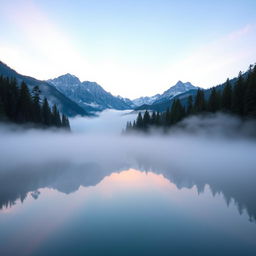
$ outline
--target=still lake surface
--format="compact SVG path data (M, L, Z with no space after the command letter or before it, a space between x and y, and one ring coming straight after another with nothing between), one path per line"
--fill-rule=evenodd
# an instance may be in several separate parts
M181 165L172 165L170 158L148 161L147 154L142 156L136 156L136 161L127 156L129 160L124 163L114 158L109 162L105 159L98 162L94 160L77 163L52 162L27 164L8 170L0 172L0 255L6 256L14 255L127 255L256 255L256 185L255 175L251 173L250 168L240 170L244 175L236 174L232 179L222 176L223 171L216 171L214 175L204 175L200 172L181 169ZM76 120L76 124L81 128L81 122Z

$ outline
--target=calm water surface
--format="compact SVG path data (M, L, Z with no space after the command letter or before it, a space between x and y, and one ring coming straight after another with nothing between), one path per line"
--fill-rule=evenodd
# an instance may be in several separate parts
M256 226L253 216L254 212L248 213L248 209L241 209L245 202L237 202L233 199L228 198L222 193L216 193L211 185L206 185L189 183L181 178L169 179L167 173L163 174L150 171L143 171L136 169L121 170L109 173L97 172L87 166L74 171L71 167L68 171L25 172L21 175L13 174L2 177L0 200L1 205L0 216L0 249L1 255L127 255L256 255Z
M215 137L190 135L166 136L121 136L120 133L126 122L135 117L124 112L106 111L101 114L102 118L86 119L80 118L72 120L71 125L74 133L67 134L44 131L32 131L10 132L8 127L0 131L0 256L67 256L86 255L93 256L170 255L256 256L256 171L256 143L250 140L233 140Z

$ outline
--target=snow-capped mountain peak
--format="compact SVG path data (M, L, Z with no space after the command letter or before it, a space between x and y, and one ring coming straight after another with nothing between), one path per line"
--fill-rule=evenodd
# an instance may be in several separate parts
M178 81L174 86L172 86L161 94L157 94L153 96L149 97L141 97L136 99L132 101L130 99L119 96L115 97L110 93L104 90L100 85L95 82L86 81L82 82L74 75L68 73L53 79L48 80L48 82L65 95L77 103L87 111L97 111L102 110L107 108L120 109L129 109L140 106L145 105L150 105L164 101L169 100L178 95L187 91L192 90L198 89L199 88L194 86L189 82L183 83L182 81Z
M170 99L180 94L190 90L195 90L199 88L194 86L189 82L183 83L182 81L178 81L175 85L170 87L169 89L165 91L161 94L157 94L153 96L149 97L141 97L134 100L133 99L133 103L137 106L140 106L145 104L148 105Z
M193 88L196 86L194 86L189 82L187 82L183 83L183 82L179 80L173 87L182 87L189 88Z
M67 73L67 74L59 76L59 77L52 79L48 80L48 82L50 82L54 84L58 83L65 84L70 84L68 85L72 84L72 85L81 83L78 77L76 77L76 76L69 73Z
M181 93L183 93L189 90L196 89L198 88L194 86L189 82L183 83L182 81L178 81L174 86L172 86L161 95L160 95L159 99L163 98L172 97L173 97Z
M98 111L110 108L122 110L125 109L131 109L131 105L127 102L119 98L114 96L108 92L105 91L100 85L95 82L86 81L82 82L75 76L68 73L68 74L63 75L56 78L48 80L49 83L55 87L65 95L77 103L83 108L88 111Z
M153 104L158 98L159 98L160 94L156 94L156 95L149 97L150 96L141 97L134 99L132 102L137 106L146 105L144 104L149 105Z

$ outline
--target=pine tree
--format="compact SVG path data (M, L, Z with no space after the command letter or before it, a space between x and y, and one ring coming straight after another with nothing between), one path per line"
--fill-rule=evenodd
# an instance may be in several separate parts
M61 120L59 112L55 103L52 110L52 124L56 127L61 127Z
M204 111L205 111L205 100L204 91L200 89L197 92L196 99L195 97L194 109L195 113L200 113Z
M70 127L69 119L65 116L66 120L66 129L70 131L71 128Z
M0 97L0 121L7 119L6 118L6 116L4 108L4 103L3 105L2 101Z
M65 115L63 113L62 115L61 122L61 126L64 128L66 128L67 124L67 120Z
M224 87L221 99L221 107L222 111L229 112L231 111L232 105L232 87L231 87L229 79L228 78Z
M132 123L129 121L128 121L126 126L126 130L124 131L129 132L132 130Z
M140 111L137 117L136 123L136 127L139 129L142 129L143 127L143 119L141 113Z
M51 111L49 106L48 101L45 97L44 99L42 109L42 113L43 123L44 125L49 126L51 125Z
M163 118L164 124L165 126L169 126L171 123L171 117L170 110L168 107L165 113L163 113ZM174 105L175 99L174 102L173 101L172 106Z
M17 86L17 81L14 79L6 79L5 82L6 89L5 92L5 101L4 106L5 104L6 115L7 115L9 120L14 122L17 121L18 121L17 118L19 113L18 112L18 106L20 95L20 91ZM26 111L25 109L24 111Z
M152 125L156 125L156 114L154 110L153 112L150 119L150 124Z
M158 111L156 115L156 123L155 121L156 126L159 126L161 122L161 117L159 111Z
M33 121L32 112L32 101L31 96L28 89L27 85L23 82L22 81L20 92L18 106L17 110L18 112L18 122L24 123L25 122Z
M256 117L256 64L253 69L254 70L250 69L253 67L250 67L248 76L247 81L247 85L246 89L245 94L244 114L249 117L254 118Z
M211 90L211 92L208 102L208 111L214 113L217 111L218 111L219 107L219 96L214 86Z
M183 119L185 115L185 111L179 99L177 99L173 102L170 114L170 124L175 124Z
M33 121L36 123L41 123L42 121L42 117L40 101L40 90L38 86L35 86L32 91L33 107Z
M187 105L188 103L187 109L186 115L187 113L187 115L191 115L193 112L193 99L191 95L188 97L188 102Z
M238 79L235 85L233 94L232 103L232 109L234 113L238 115L243 116L244 110L244 81L242 75L242 74L240 71L238 78Z
M148 129L148 128L150 124L150 116L148 111L146 110L143 117L143 129L146 129L144 130Z

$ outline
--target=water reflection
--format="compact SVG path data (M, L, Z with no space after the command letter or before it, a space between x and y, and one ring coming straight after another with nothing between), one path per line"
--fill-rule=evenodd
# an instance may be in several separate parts
M97 165L89 164L75 168L56 166L52 169L48 168L41 171L30 171L20 180L12 180L13 192L4 191L6 196L11 195L10 199L22 195L23 204L18 203L7 208L3 207L0 217L1 230L0 235L1 240L0 249L1 255L129 255L191 255L255 255L256 249L255 237L256 233L255 224L249 223L245 214L240 217L233 203L227 208L221 194L213 196L208 185L203 188L205 192L201 193L202 184L193 186L191 182L180 177L175 179L174 183L168 178L177 176L168 172L160 174L132 169L116 172L106 172ZM7 182L11 181L11 176Z
M206 185L209 185L212 195L222 194L228 206L233 199L240 214L245 210L248 215L250 221L256 221L256 202L254 196L256 193L255 181L253 172L242 171L231 178L226 175L219 175L225 173L225 170L219 170L215 173L207 172L207 175L202 175L202 172L190 172L180 168L176 168L169 163L156 163L155 159L147 160L141 158L136 160L136 164L130 165L125 164L118 161L112 164L97 163L91 163L76 165L69 163L58 163L36 166L28 166L20 167L15 170L0 173L0 209L8 208L15 204L19 199L22 203L26 198L30 191L32 196L36 200L40 195L39 189L44 188L52 188L64 193L69 194L78 190L80 186L88 187L95 186L102 181L105 177L129 168L133 168L147 172L152 172L163 175L170 183L174 183L178 189L187 188L191 189L194 185L198 194L203 193ZM130 185L136 186L138 176L133 177L129 171L126 176L122 175L123 181L119 180L119 184L123 186ZM142 186L143 183L138 183L138 186ZM252 176L247 176L251 173Z

